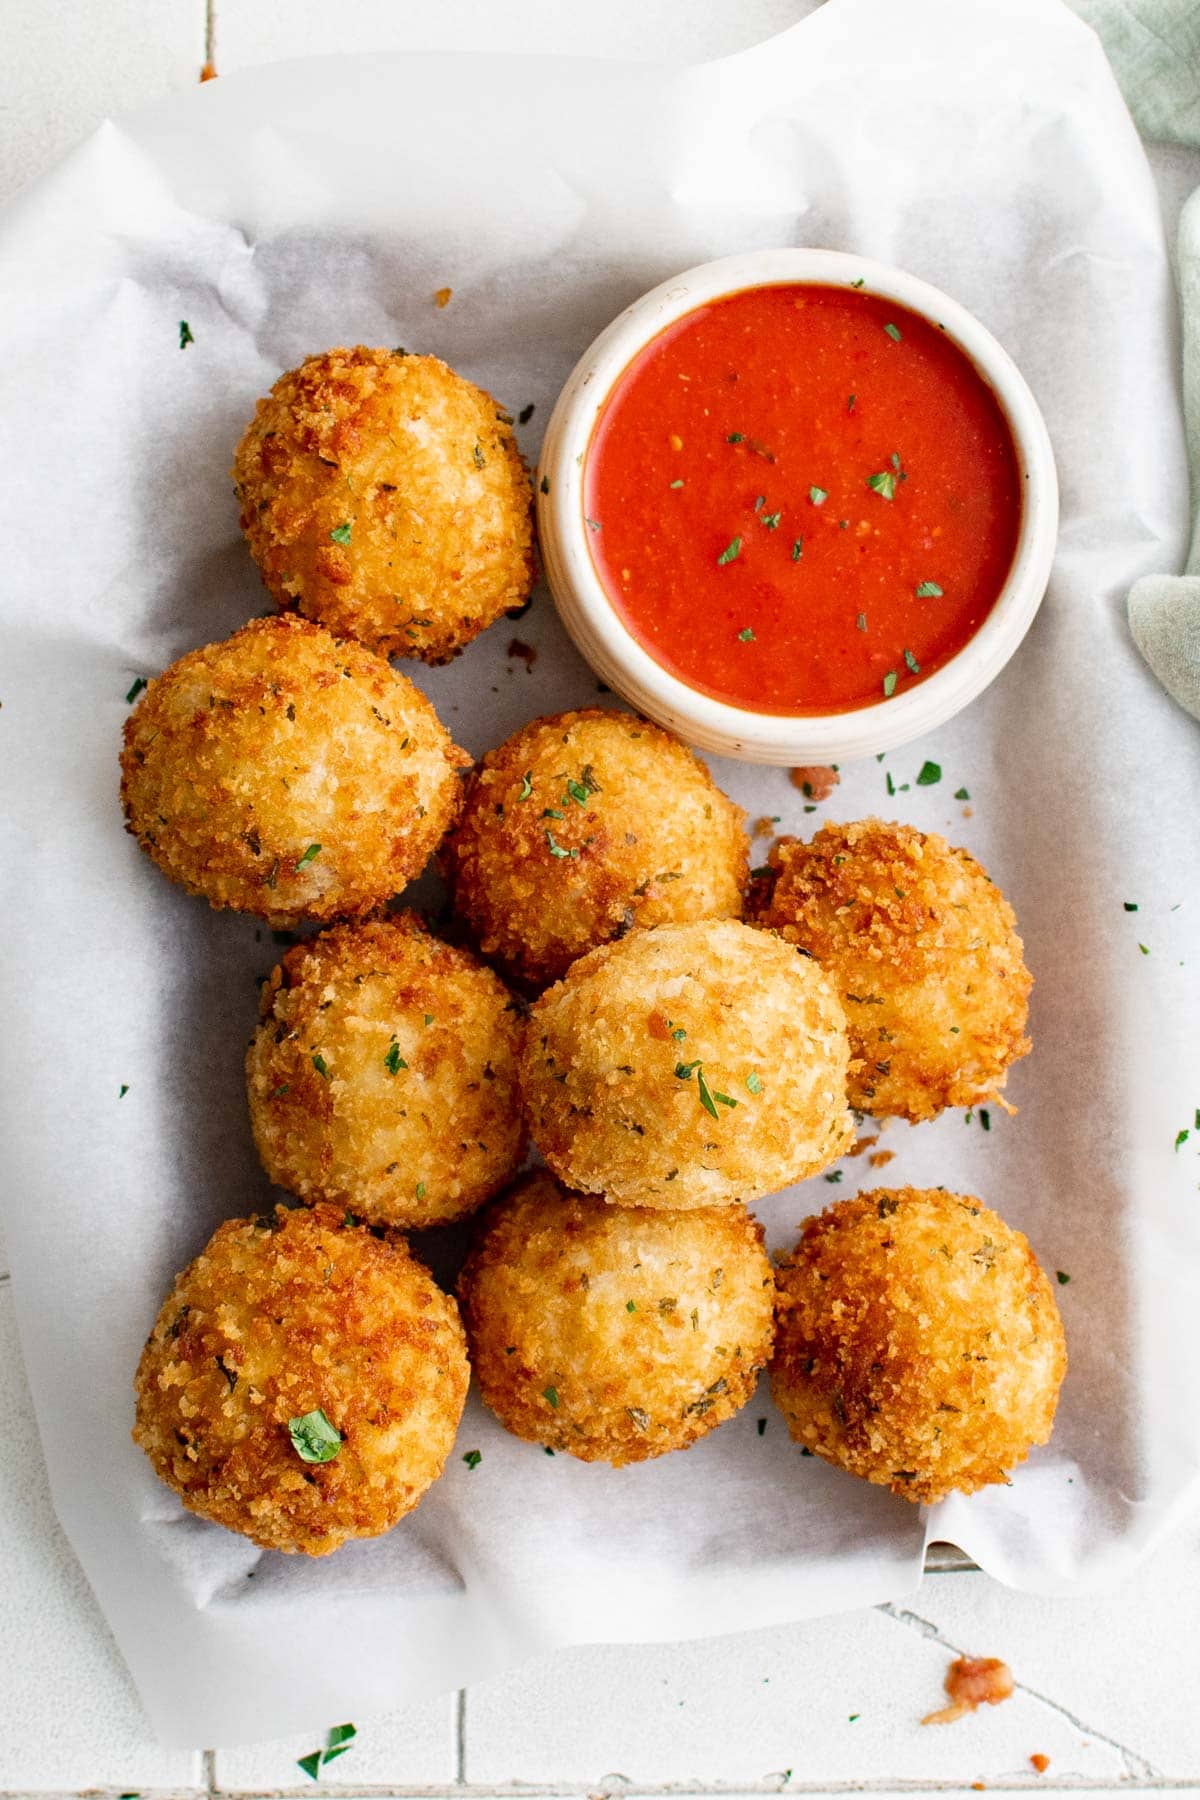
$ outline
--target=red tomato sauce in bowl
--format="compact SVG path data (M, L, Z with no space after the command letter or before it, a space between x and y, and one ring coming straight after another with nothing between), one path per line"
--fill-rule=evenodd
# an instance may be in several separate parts
M785 283L733 292L682 317L646 345L615 382L595 423L583 469L584 512L593 566L624 627L665 670L701 693L746 710L791 715L837 714L886 700L943 667L978 630L1000 594L1013 559L1021 517L1021 475L1011 433L1000 403L965 355L933 324L889 299L831 286Z

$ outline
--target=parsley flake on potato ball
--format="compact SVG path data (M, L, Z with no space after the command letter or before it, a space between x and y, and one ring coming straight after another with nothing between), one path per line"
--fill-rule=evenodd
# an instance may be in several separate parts
M919 1503L933 1503L955 1490L968 1493L1006 1480L1008 1471L1049 1438L1066 1365L1065 1339L1053 1292L1026 1238L977 1200L941 1190L880 1189L840 1201L806 1222L799 1243L777 1272L778 1302L771 1389L795 1440L830 1462Z
M517 1062L523 1030L516 1003L495 974L466 952L433 938L414 914L406 913L356 926L339 926L290 949L263 987L260 1024L246 1056L248 1097L255 1140L269 1179L308 1202L338 1203L374 1223L413 1229L448 1222L477 1208L510 1180L526 1147L517 1092Z
M435 357L361 347L332 349L283 374L262 400L236 451L233 473L248 545L268 590L281 608L295 606L339 635L353 637L381 653L444 663L503 613L527 599L533 581L530 481L513 436L511 420L492 398Z
M945 1107L968 1107L999 1095L1011 1063L1031 1049L1025 1031L1031 982L1012 908L970 853L908 826L871 819L846 825L826 824L809 843L780 839L768 856L775 876L756 921L812 954L835 981L846 1012L852 1052L858 1061L850 1080L850 1105L875 1117L898 1116L913 1122L933 1117Z
M609 1206L596 1197L564 1192L549 1174L539 1170L490 1208L460 1279L459 1292L474 1370L484 1401L514 1435L588 1460L624 1465L686 1447L732 1416L749 1399L770 1352L774 1283L760 1228L742 1207L703 1208L684 1213Z
M741 915L749 859L744 813L713 784L706 767L677 738L630 713L588 709L535 719L485 756L468 787L463 814L440 857L452 887L455 909L471 928L482 950L522 981L540 987L560 977L577 957L633 927Z
M753 1200L822 1170L843 1153L854 1135L846 1100L848 1049L843 1012L832 984L815 963L774 935L728 920L658 926L632 933L583 957L532 1006L521 1066L522 1094L533 1138L551 1169L567 1185L620 1204L682 1209Z
M470 1378L464 1336L455 1301L440 1290L399 1236L380 1236L350 1222L341 1208L279 1209L270 1217L226 1221L175 1282L142 1353L136 1376L137 1416L133 1435L162 1479L192 1512L242 1534L266 1549L323 1556L351 1538L377 1536L413 1509L442 1469L455 1437Z
M462 805L459 771L471 759L454 745L425 695L381 658L296 616L253 621L227 640L188 652L148 685L126 723L121 786L128 829L167 876L215 906L256 913L281 926L371 913L420 873Z

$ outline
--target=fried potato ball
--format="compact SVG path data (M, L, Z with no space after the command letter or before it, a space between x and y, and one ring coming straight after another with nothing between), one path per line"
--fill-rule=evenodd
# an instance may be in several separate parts
M793 1438L826 1460L916 1502L933 1503L955 1490L969 1493L1006 1479L1006 1473L1049 1438L1067 1362L1063 1328L1050 1285L1026 1239L976 1199L936 1190L880 1189L841 1201L806 1222L799 1244L777 1272L778 1309L771 1387Z
M1014 914L1002 893L968 852L907 826L870 819L847 825L826 824L808 844L784 838L769 853L774 888L756 910L756 921L810 952L834 979L845 1007L855 1061L850 1080L850 1105L878 1117L897 1116L914 1122L995 1097L1005 1084L1008 1066L1032 1047L1025 1033L1031 978L1025 966Z
M485 955L496 958L514 977L539 988L560 977L581 954L631 928L706 918L740 917L749 861L744 813L716 787L703 764L674 736L629 713L591 709L535 719L486 756L469 785L462 819L441 854L459 915L466 920Z
M818 967L780 939L732 920L641 929L580 959L532 1008L521 1067L522 1094L532 1134L550 1167L567 1185L623 1205L689 1209L756 1198L824 1169L843 1152L853 1136L846 1100L848 1050L843 1013L831 983Z
M384 655L416 656L428 663L446 662L507 609L524 603L532 587L531 488L506 412L488 395L436 358L361 347L318 354L282 376L262 400L236 451L233 473L246 540L268 590L281 607L295 606L339 635L356 638Z
M400 1237L376 1236L332 1206L290 1211L280 1206L272 1217L227 1221L174 1283L141 1356L136 1377L136 1442L189 1510L246 1536L266 1549L323 1556L351 1538L379 1535L412 1510L441 1471L455 1436L470 1379L463 1331L455 1302L440 1290Z
M263 987L260 1024L248 1050L246 1065L251 1122L260 1155L270 1179L307 1202L333 1202L376 1223L412 1229L448 1222L475 1209L510 1180L525 1150L517 1087L517 1063L523 1028L516 1003L496 975L465 952L439 941L410 913L356 926L339 926L289 950Z
M377 909L423 869L462 805L459 770L471 760L452 743L428 699L381 658L300 618L284 617L254 621L223 642L191 651L150 683L125 725L121 791L128 829L167 876L213 905L255 913L279 925L360 916Z
M459 1293L475 1371L484 1401L514 1435L588 1460L623 1465L685 1448L738 1411L749 1398L771 1351L773 1282L760 1228L741 1207L703 1208L684 1213L606 1206L602 1199L563 1191L549 1174L539 1170L491 1208L460 1279Z

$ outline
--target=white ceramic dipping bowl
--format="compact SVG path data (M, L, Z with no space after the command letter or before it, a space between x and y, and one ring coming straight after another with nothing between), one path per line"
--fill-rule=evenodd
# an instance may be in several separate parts
M1025 637L1049 580L1057 533L1058 491L1052 448L1042 415L1018 368L993 336L962 306L929 284L899 269L846 253L810 248L775 248L723 258L685 271L635 301L596 338L569 376L548 423L536 477L539 540L547 579L564 625L583 657L608 685L640 711L701 749L751 762L796 766L859 757L893 749L932 730L959 712L996 677ZM584 464L594 426L613 386L635 356L666 327L710 301L749 288L796 283L862 288L906 307L943 329L994 393L1010 427L1022 482L1022 510L1013 562L999 596L979 630L945 665L921 682L873 705L833 715L781 715L744 709L698 692L662 667L626 629L592 564L584 511Z

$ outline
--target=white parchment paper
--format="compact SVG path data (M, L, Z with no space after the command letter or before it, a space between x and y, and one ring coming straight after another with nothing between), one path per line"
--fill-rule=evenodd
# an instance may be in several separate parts
M1187 512L1169 281L1155 196L1140 147L1094 38L1053 0L834 0L774 43L697 70L473 56L321 59L224 79L98 133L9 212L0 231L3 857L3 1201L22 1336L58 1509L163 1736L219 1745L349 1716L461 1683L551 1644L722 1633L893 1597L917 1582L926 1534L950 1536L1005 1582L1051 1592L1093 1585L1128 1571L1195 1490L1200 1462L1200 1133L1199 732L1162 692L1127 639L1122 600L1132 578L1180 559ZM170 887L121 831L116 756L129 683L264 610L265 596L239 538L227 466L256 396L307 352L356 340L440 353L515 409L537 403L522 441L531 458L559 384L594 333L639 292L698 259L774 242L850 248L909 267L972 307L1017 358L1044 408L1060 464L1064 520L1053 584L1032 634L993 690L925 743L852 768L820 816L898 815L970 846L1013 897L1034 975L1033 1054L1012 1076L1019 1116L889 1129L886 1176L852 1161L838 1189L813 1181L760 1208L777 1245L807 1212L867 1181L940 1183L981 1194L1030 1235L1049 1270L1059 1269L1072 1364L1053 1441L1003 1489L921 1513L798 1454L766 1396L687 1455L616 1473L509 1439L472 1399L446 1476L397 1531L318 1563L269 1555L184 1513L129 1441L132 1368L165 1288L218 1222L268 1199L245 1119L241 1057L275 946L255 921L212 912ZM459 740L478 754L531 715L595 697L543 592L517 630L540 651L535 669L507 658L504 621L446 670L415 672ZM816 823L783 772L716 764L715 775L749 810L797 831ZM926 756L943 766L939 785L913 785Z

